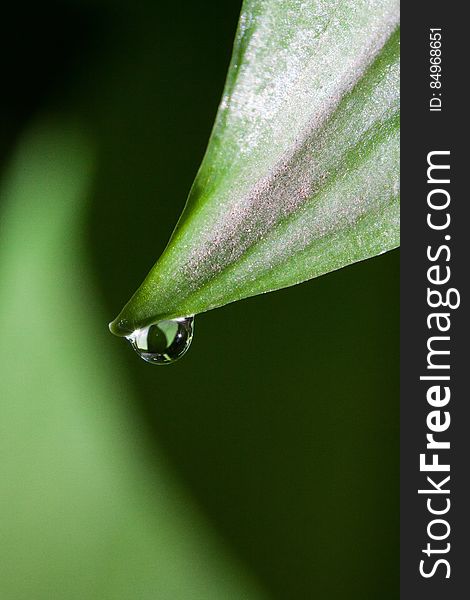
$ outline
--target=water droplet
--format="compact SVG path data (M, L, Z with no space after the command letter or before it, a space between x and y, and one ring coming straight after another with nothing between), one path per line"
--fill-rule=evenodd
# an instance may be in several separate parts
M194 317L188 317L162 321L137 330L127 337L134 349L142 359L152 364L168 364L177 360L183 356L188 349L191 343L193 335L193 327Z

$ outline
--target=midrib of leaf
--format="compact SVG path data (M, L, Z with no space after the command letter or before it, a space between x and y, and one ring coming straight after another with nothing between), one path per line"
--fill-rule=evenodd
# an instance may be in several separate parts
M272 235L273 230L287 226L294 221L301 219L304 212L312 210L312 202L321 202L322 198L328 194L340 180L345 170L349 171L355 167L358 147L360 148L362 161L371 155L378 146L385 144L392 134L399 132L399 116L396 114L389 118L385 123L375 124L371 130L366 131L360 141L353 147L349 149L335 169L324 182L320 191L306 201L302 207L280 219L272 229L264 236L259 238L243 251L240 255L224 268L223 279L231 279L234 272L239 268L241 263L249 262L252 257L259 251L260 246L264 245ZM193 300L204 295L205 291L213 285L213 281L210 279L199 285L197 291L192 293L184 300L184 304L190 305ZM328 231L295 253L298 254L306 252L315 244L332 235L332 231ZM281 266L292 259L292 254L270 267L278 269L283 267ZM367 211L376 216L384 207L380 205ZM256 279L260 280L264 274L261 268L256 274ZM365 217L366 213L362 212L357 218L356 222L360 219ZM398 196L389 196L389 201L398 200ZM221 305L216 303L206 309L210 310ZM241 297L245 297L246 290ZM354 227L353 222L349 228ZM277 289L273 287L270 291Z
M399 30L398 27L374 61L349 93L342 99L321 129L313 134L309 142L309 147L315 147L315 141L323 137L328 137L328 132L339 123L340 127L346 125L343 130L345 138L349 133L347 120L350 116L348 109L352 100L355 105L361 105L362 99L367 97L370 92L383 77L383 70L386 65L391 66L398 56L398 42ZM363 160L372 149L374 145L382 142L389 136L389 128L393 123L398 129L398 117L392 106L384 111L382 119L373 122L371 127L365 130L353 146L348 147L339 157L330 152L335 165L323 164L316 178L317 184L321 186L324 194L337 180L338 176L345 168L349 169L353 168L358 159ZM282 215L271 225L270 230L264 231L255 239L244 245L237 239L237 255L230 259L226 259L224 268L227 272L227 276L234 271L240 262L245 260L253 254L269 233L280 225L296 217L298 211L311 206L312 201L319 198L322 194L317 192L305 199L303 206L297 205L294 211L286 215ZM197 286L197 290L188 294L182 303L186 304L199 295L213 283L210 276L205 282L203 278L192 281ZM295 159L295 153L300 150L296 148L291 150L290 163ZM278 175L279 169L274 169L270 176L271 181ZM304 134L304 138L309 138L312 134L310 130ZM336 147L342 148L342 137ZM301 146L300 153L305 152L305 148ZM359 113L364 111L365 107L361 106ZM171 314L161 314L166 318ZM327 177L323 178L326 173Z
M356 106L361 104L361 100L366 98L367 92L373 89L376 77L381 78L381 71L388 61L391 66L398 55L398 28L385 45L382 50L351 91L345 96L340 101L321 128L314 132L309 128L300 137L306 140L310 139L308 143L310 147L315 145L315 141L328 136L329 131L338 123L344 128L344 137L336 140L331 152L330 160L339 160L335 153L335 148L341 148L342 143L349 143L345 138L349 135L348 122L352 117L345 108L350 104L352 97ZM281 160L284 166L272 168L271 172L264 178L267 185L277 177L282 171L286 171L290 168L284 163L292 164L296 153L305 152L305 148L299 143L295 148L291 148L289 154L285 154ZM184 234L184 222L180 222L170 242L177 242ZM318 174L317 179L320 180L325 173L333 168L326 164L322 165L323 171ZM204 196L216 194L217 188L205 191ZM364 111L361 106L359 115L355 115L356 119L361 118ZM199 213L198 206L193 206L193 213ZM248 190L244 195L248 197L254 193ZM167 257L162 256L162 263ZM332 144L327 142L330 150ZM321 161L321 151L318 157ZM199 209L204 211L204 205ZM170 250L173 244L169 244ZM243 251L248 247L244 246ZM343 123L340 122L343 117Z
M220 155L230 155L231 150L227 151L226 146L227 142L231 143L230 136L226 135L226 119L230 112L229 109L233 99L232 95L239 77L241 65L246 59L246 51L251 40L256 19L266 18L266 12L275 2L262 2L258 0L245 0L242 7L242 15L237 30L237 34L227 79L222 96L222 101L217 114L205 155L189 194L186 205L171 236L169 248L183 237L188 218L194 223L194 217L205 210L206 204L205 199L219 195L221 201L225 194L224 188L230 187L231 182L236 182L240 186L240 176L245 168L238 163L232 161L228 164L220 160ZM340 8L344 9L345 2L337 2L334 11L324 26L311 37L312 42L328 30L329 26ZM252 16L251 26L246 29L245 34L240 36L243 16L248 14ZM377 52L373 58L373 64L390 40L385 40L381 50ZM324 117L326 122L337 109L337 105ZM353 84L340 100L341 105L345 97L350 95ZM367 74L371 64L365 65L362 75ZM249 187L239 194L246 195L250 193ZM319 131L324 123L316 125ZM310 58L309 63L314 62L315 58ZM290 0L285 0L287 8ZM269 176L267 172L259 176ZM306 130L311 131L307 123ZM305 131L298 136L305 136ZM164 254L160 260L165 260ZM222 109L224 102L226 106ZM264 11L259 8L264 7Z

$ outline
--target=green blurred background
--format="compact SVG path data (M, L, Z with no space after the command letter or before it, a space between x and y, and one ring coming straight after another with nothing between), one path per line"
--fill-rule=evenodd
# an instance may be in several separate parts
M398 596L398 252L393 252L290 289L237 303L197 317L193 346L184 359L170 367L153 367L140 360L123 341L108 334L107 325L138 286L167 242L203 155L223 85L240 7L240 1L174 2L116 0L46 1L9 8L1 23L3 91L0 100L0 396L0 596L1 600L137 599L386 599Z

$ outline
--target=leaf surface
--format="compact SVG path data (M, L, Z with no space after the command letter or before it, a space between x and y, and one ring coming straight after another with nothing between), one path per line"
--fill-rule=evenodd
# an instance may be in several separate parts
M122 336L137 328L159 320L197 314L243 298L290 286L399 246L399 3L395 0L246 0L243 5L229 72L209 144L186 205L166 249L136 293L111 325L112 332Z

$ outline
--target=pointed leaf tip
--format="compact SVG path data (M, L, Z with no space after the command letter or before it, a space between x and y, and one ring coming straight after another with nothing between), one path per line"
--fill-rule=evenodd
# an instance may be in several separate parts
M399 244L399 7L397 0L303 0L246 0L243 6L227 80L209 144L185 208L167 248L133 297L109 328L117 335L128 335L129 331L156 321L196 314L244 298L295 284L392 249Z

